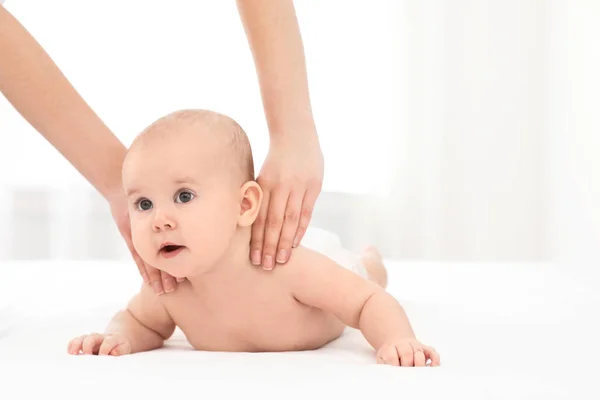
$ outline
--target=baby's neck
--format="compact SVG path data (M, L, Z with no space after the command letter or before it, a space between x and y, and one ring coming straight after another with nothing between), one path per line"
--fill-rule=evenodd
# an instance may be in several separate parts
M205 288L208 286L217 287L221 287L240 280L245 281L248 276L252 273L252 269L257 267L253 266L250 261L250 231L242 231L237 233L232 241L230 246L221 259L220 259L207 270L196 275L187 278L194 288Z

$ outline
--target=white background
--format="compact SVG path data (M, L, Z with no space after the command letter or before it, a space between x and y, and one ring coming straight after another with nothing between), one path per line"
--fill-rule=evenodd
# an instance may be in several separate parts
M600 89L600 50L595 42L599 34L600 5L593 1L458 0L454 1L327 1L305 0L296 2L306 53L314 112L326 160L324 191L314 223L336 230L352 248L375 241L389 257L437 260L486 260L499 261L596 260L597 253L600 195L598 96ZM37 38L92 107L127 146L141 129L162 115L179 108L198 107L214 109L232 115L249 133L258 169L267 151L268 137L252 61L234 1L106 1L102 2L11 0L5 5ZM1 235L1 258L108 258L126 256L105 206L73 168L0 97L0 132L4 145L0 147L0 209L7 224Z

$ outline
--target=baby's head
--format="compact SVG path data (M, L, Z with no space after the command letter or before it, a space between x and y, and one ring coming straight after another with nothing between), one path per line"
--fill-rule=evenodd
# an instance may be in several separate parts
M252 224L258 215L262 193L254 178L253 158L248 138L240 126L229 117L211 111L199 110L183 110L168 115L158 120L145 129L133 142L124 161L122 175L124 188L129 202L133 244L140 256L146 263L177 277L187 277L206 271L240 246L248 246Z

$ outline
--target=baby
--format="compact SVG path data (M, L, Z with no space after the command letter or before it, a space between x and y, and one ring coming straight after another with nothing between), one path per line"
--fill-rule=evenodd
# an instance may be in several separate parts
M418 342L401 305L385 291L387 272L377 251L371 248L364 253L360 264L337 263L331 258L304 246L297 247L286 264L269 271L253 266L248 258L251 227L258 215L262 198L261 187L255 182L251 148L245 133L235 121L214 111L184 110L165 116L148 127L135 139L124 161L122 173L124 189L130 201L130 214L133 243L138 253L145 262L174 276L187 278L174 292L157 296L148 285L143 285L124 310L115 315L104 333L79 336L68 344L70 354L126 355L160 348L178 326L195 349L209 351L262 352L314 350L339 337L346 326L358 328L376 351L377 362L397 366L439 365L439 356L434 349Z

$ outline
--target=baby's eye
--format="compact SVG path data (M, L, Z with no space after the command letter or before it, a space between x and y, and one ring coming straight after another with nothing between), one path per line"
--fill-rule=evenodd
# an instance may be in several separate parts
M182 191L178 193L176 197L176 202L181 203L186 203L190 201L195 197L193 193L189 191Z
M137 208L142 211L146 211L151 209L153 205L151 201L147 199L142 199L137 202Z

